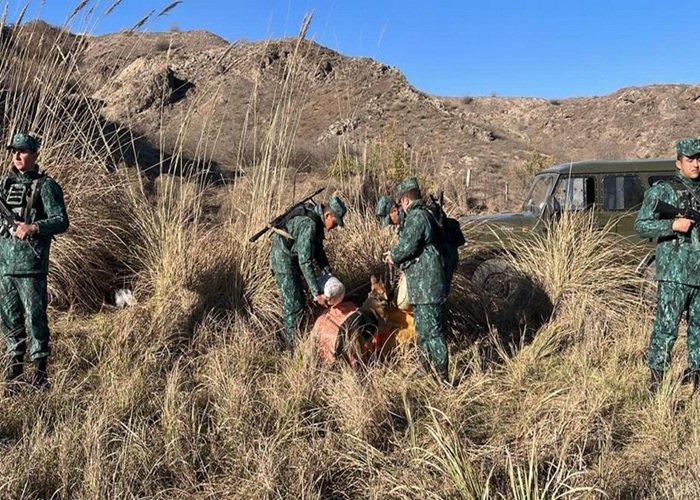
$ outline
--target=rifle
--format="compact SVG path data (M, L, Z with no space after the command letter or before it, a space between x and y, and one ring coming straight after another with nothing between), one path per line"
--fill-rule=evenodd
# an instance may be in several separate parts
M17 221L22 222L20 217L7 206L5 200L0 197L0 227L8 232L11 236L16 237ZM41 257L29 239L27 242L37 258Z
M443 208L444 202L444 191L440 190L437 196L430 194L429 197L435 213L436 219L440 228L443 228L445 224L446 215Z
M296 208L310 200L315 196L316 196L326 189L322 187L318 189L309 195L290 206L280 215L271 220L266 226L249 238L249 242L254 242L257 240L268 231L273 228L279 227L280 224L289 213Z
M665 220L672 219L680 216L680 217L693 220L696 224L700 224L700 211L690 208L681 209L661 200L656 199L652 209L654 213L658 215L660 219Z

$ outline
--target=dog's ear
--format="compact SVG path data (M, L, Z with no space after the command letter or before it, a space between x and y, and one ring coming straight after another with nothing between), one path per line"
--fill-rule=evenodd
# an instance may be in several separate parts
M378 281L378 280L374 274L372 274L371 277L371 285L375 285Z

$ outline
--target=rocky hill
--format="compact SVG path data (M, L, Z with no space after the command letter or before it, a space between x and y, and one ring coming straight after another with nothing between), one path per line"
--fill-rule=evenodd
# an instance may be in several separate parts
M360 151L367 142L391 130L419 161L453 178L471 169L476 182L503 180L509 166L516 165L536 152L551 156L554 162L594 158L655 157L672 154L676 138L697 133L700 123L700 85L655 85L638 88L625 88L606 96L552 100L529 98L478 97L446 98L429 95L414 88L399 70L367 58L350 58L310 41L303 41L301 51L304 55L300 73L305 78L296 147L298 167L313 169L331 158L340 145ZM194 31L146 34L127 32L95 37L87 36L81 41L81 77L93 98L97 100L106 119L126 125L152 143L180 149L190 155L206 153L224 169L237 169L241 151L254 149L252 133L242 134L254 116L267 117L283 80L289 72L296 39L230 43L211 33Z

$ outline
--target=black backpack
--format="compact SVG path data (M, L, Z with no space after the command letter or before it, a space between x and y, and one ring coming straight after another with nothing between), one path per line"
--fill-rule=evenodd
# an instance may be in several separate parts
M430 194L428 203L426 205L430 214L436 222L442 239L446 245L456 248L463 246L466 242L465 238L458 220L448 217L443 208L443 191L436 197Z
M308 216L318 223L320 218L314 209L315 203L311 201L307 201L294 207L278 221L277 220L273 227L284 229L286 228L286 224L293 218L299 216Z

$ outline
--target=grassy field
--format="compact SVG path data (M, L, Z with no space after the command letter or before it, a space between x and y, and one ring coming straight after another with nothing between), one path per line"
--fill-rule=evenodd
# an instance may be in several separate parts
M517 498L695 498L700 490L700 404L680 382L685 340L680 340L672 373L657 397L649 396L644 356L652 315L639 296L640 283L623 247L606 231L597 231L587 217L566 217L545 236L520 249L520 259L512 263L545 294L552 314L534 324L524 315L507 322L471 292L465 276L458 274L448 306L452 389L445 388L420 369L412 347L387 362L356 372L344 364L320 365L307 334L294 354L280 351L281 312L276 287L267 265L268 240L249 245L246 238L290 200L287 174L306 84L298 69L304 54L295 53L273 109L251 110L249 127L258 153L244 176L229 185L214 187L196 181L201 177L166 174L179 157L162 154L159 178L147 180L141 169L106 160L114 157L115 142L130 137L123 129L106 134L95 104L82 92L73 60L54 51L62 40L51 40L44 51L17 50L18 40L33 36L20 28L2 37L0 64L4 137L21 128L40 134L44 142L40 163L64 185L71 222L71 232L56 238L50 280L53 351L50 390L39 394L28 389L13 397L0 399L0 498ZM326 242L332 263L350 289L368 283L371 272L387 275L379 257L395 238L389 230L381 230L362 202L362 170L347 178L312 179L353 200L345 229L334 231ZM131 287L139 303L124 310L108 305L116 288ZM214 198L220 203L215 214L205 209Z

